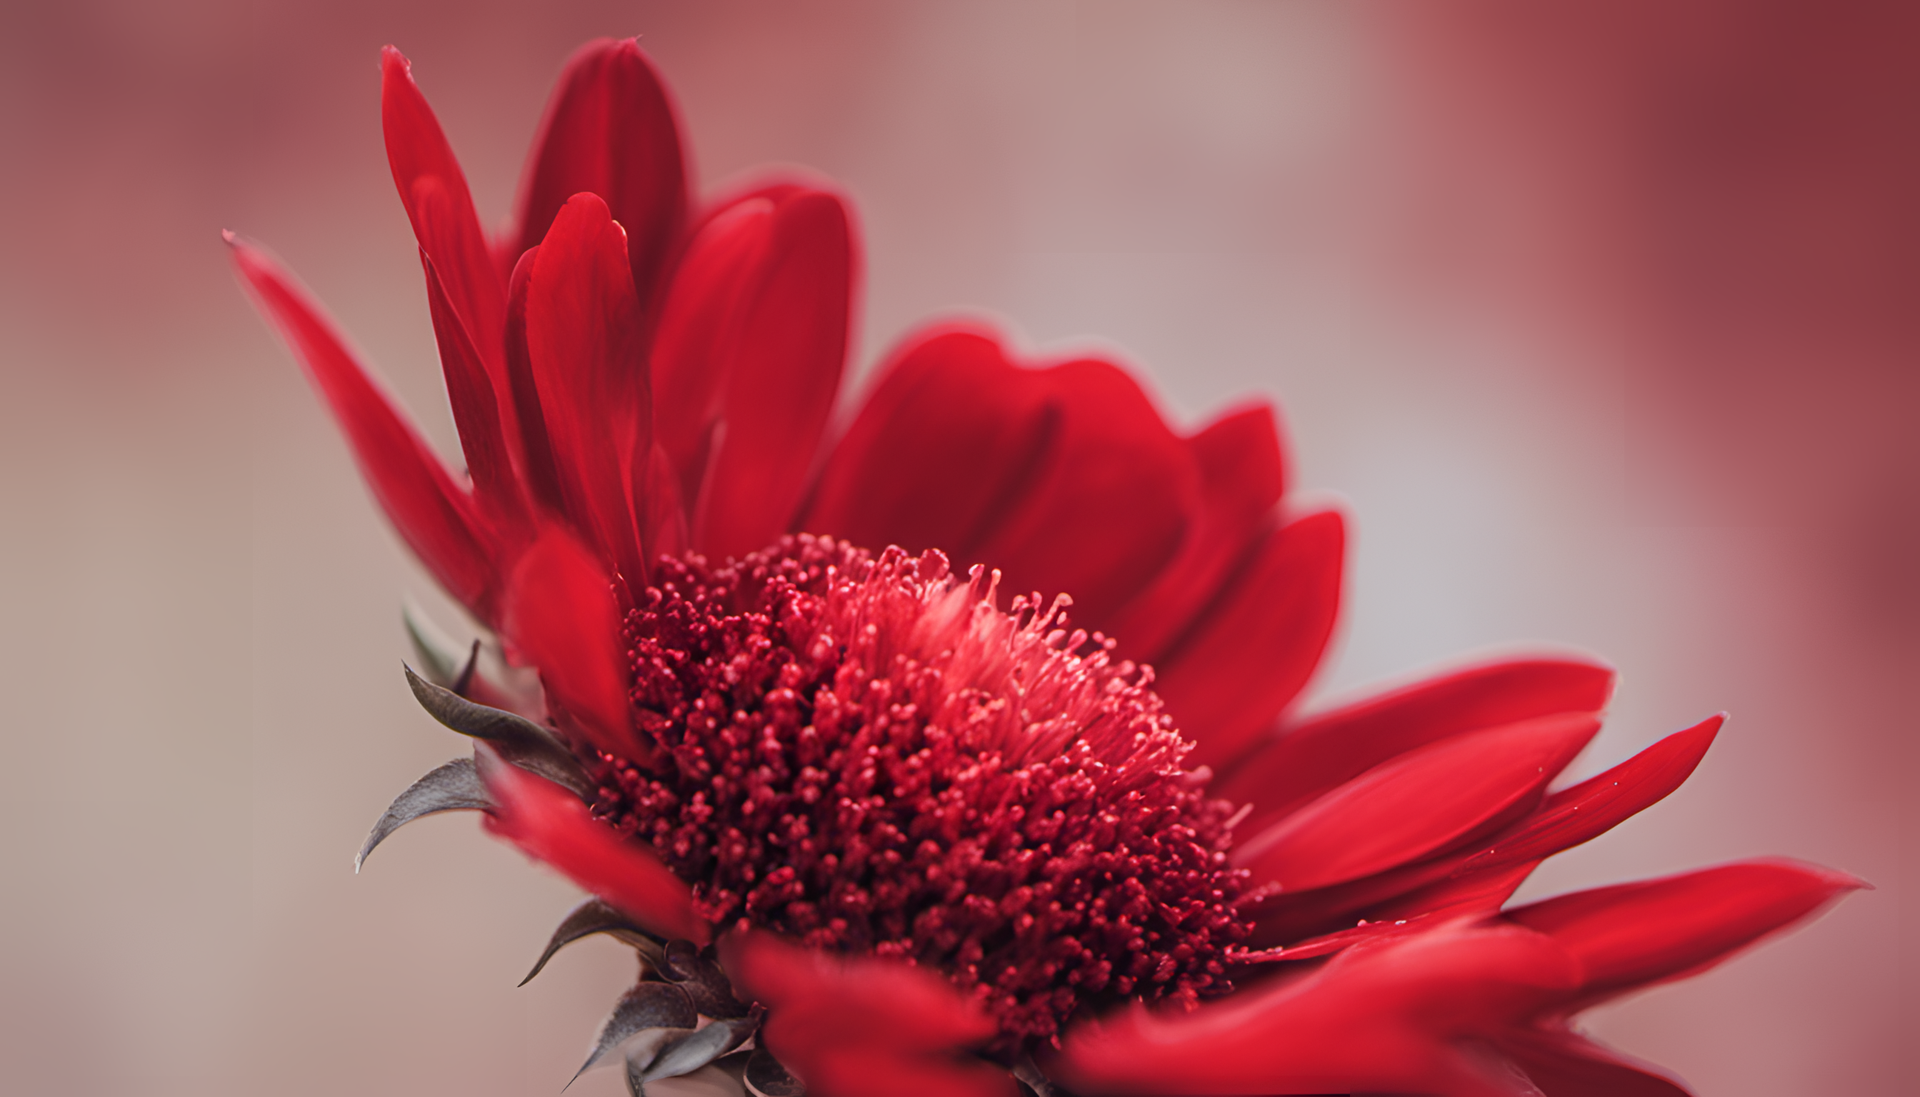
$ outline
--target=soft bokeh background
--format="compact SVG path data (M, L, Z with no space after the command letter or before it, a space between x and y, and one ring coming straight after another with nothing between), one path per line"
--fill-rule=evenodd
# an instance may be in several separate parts
M1126 350L1183 424L1250 393L1283 401L1301 483L1341 493L1357 518L1348 617L1323 697L1471 652L1551 641L1605 654L1624 674L1614 716L1583 773L1723 707L1734 721L1683 792L1540 874L1531 895L1773 852L1827 862L1878 884L1802 933L1702 978L1593 1014L1591 1028L1720 1097L1912 1091L1915 694L1920 678L1920 155L1920 20L1908 4L1739 2L1354 6L1336 3L507 3L13 2L0 13L0 681L7 707L0 787L0 1090L23 1094L554 1093L631 971L616 945L582 943L525 990L512 987L574 895L457 816L416 824L353 877L350 854L391 794L460 747L413 706L400 678L402 594L433 595L381 522L299 372L235 289L216 231L229 226L268 241L306 277L447 447L452 446L412 244L382 158L375 51L389 41L410 53L489 217L504 214L549 82L581 39L638 32L678 92L704 187L763 161L803 162L841 179L858 201L869 251L861 367L917 318L952 306L992 310L1038 347L1096 335ZM572 1092L619 1093L610 1074Z

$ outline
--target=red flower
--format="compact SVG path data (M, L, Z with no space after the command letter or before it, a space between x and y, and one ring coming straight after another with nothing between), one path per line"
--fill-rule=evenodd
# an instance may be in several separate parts
M1528 659L1474 666L1318 716L1294 708L1332 631L1340 588L1343 517L1292 506L1272 408L1249 404L1188 437L1174 433L1128 373L1106 360L1025 363L989 328L931 328L905 340L844 432L831 435L859 263L844 201L817 183L785 179L692 207L671 102L634 41L596 41L575 55L550 106L509 231L489 241L452 154L398 52L385 53L383 112L392 171L414 227L467 474L447 470L307 296L261 249L230 236L240 273L340 419L373 491L407 543L543 689L421 640L430 681L411 679L423 706L482 743L408 789L379 822L361 855L410 818L455 807L486 811L490 829L593 891L548 946L607 931L635 944L644 975L606 1024L589 1065L622 1049L631 1086L690 1072L767 1094L1013 1093L1015 1086L1092 1094L1410 1091L1450 1094L1684 1093L1678 1084L1573 1034L1572 1013L1617 994L1700 970L1860 885L1845 875L1779 860L1748 863L1501 909L1541 859L1593 838L1677 788L1708 749L1720 717L1673 735L1586 783L1549 789L1598 728L1613 674L1584 660Z

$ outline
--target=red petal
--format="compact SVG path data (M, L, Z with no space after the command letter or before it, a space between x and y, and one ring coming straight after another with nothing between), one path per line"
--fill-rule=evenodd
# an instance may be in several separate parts
M1396 897L1370 909L1366 915L1369 919L1389 921L1473 913L1491 913L1500 909L1539 864L1538 860L1506 862L1469 871L1457 867L1447 878Z
M515 844L528 855L547 864L630 917L643 928L661 935L707 943L711 928L694 913L690 889L643 846L620 837L613 829L592 817L586 805L558 785L499 760L488 747L476 746L476 761L496 806L486 822L489 830Z
M510 277L505 342L511 401L514 407L522 472L529 496L554 514L566 514L554 455L529 354L526 332L527 295L538 247L523 252L514 266Z
M1150 584L1116 613L1110 625L1113 635L1123 640L1126 655L1139 661L1157 661L1216 593L1221 581L1258 539L1285 490L1284 465L1272 406L1262 403L1225 414L1186 442L1201 476L1201 499L1178 553Z
M1251 910L1257 924L1248 942L1256 947L1286 945L1289 949L1300 946L1304 940L1353 926L1360 919L1378 920L1371 916L1383 907L1390 909L1400 898L1446 882L1465 857L1458 854L1444 855L1424 861L1400 866L1378 874L1331 887L1273 896Z
M1248 514L1262 515L1284 495L1287 486L1285 462L1273 405L1263 400L1222 413L1215 421L1187 440L1211 492L1217 492L1220 498Z
M1216 794L1233 801L1254 804L1253 814L1240 826L1244 834L1397 755L1460 733L1565 712L1599 712L1610 697L1614 678L1612 670L1600 664L1556 659L1527 659L1466 668L1301 720L1224 773Z
M1069 362L1029 375L1057 411L1057 435L1016 505L990 519L978 550L980 561L1002 569L1009 592L1067 593L1073 598L1073 623L1089 629L1111 629L1117 611L1174 561L1200 503L1200 476L1184 443L1171 432L1134 378L1113 363L1090 359ZM966 469L979 459L977 453L952 455Z
M1300 947L1301 941L1355 925L1357 920L1393 920L1422 913L1410 900L1429 891L1444 890L1453 885L1453 872L1468 856L1457 850L1442 855L1327 888L1274 895L1250 911L1254 916L1254 932L1247 942L1256 947Z
M1538 812L1465 863L1461 872L1473 872L1526 861L1536 861L1591 840L1670 794L1689 777L1713 741L1725 717L1717 715L1692 728L1670 735L1602 774L1550 796Z
M1528 864L1462 878L1450 878L1403 895L1348 928L1286 946L1277 958L1292 960L1308 959L1330 954L1358 944L1425 932L1441 922L1456 920L1464 916L1486 916L1498 910L1536 866ZM1342 921L1356 922L1350 915Z
M1537 865L1531 863L1463 877L1447 877L1432 885L1411 890L1369 912L1348 928L1286 946L1280 959L1297 960L1326 955L1360 943L1424 932L1440 922L1455 920L1464 915L1488 915L1498 910ZM1371 882L1384 886L1391 877L1399 876L1397 891L1405 891L1406 881L1422 875L1417 871L1378 875L1353 886L1356 892ZM1354 923L1355 904L1347 904L1341 923ZM1431 868L1443 871L1458 863L1456 859L1444 858ZM1307 894L1307 900L1345 889L1333 888Z
M506 441L494 387L472 338L446 296L444 285L424 250L421 255L428 291L430 312L441 357L451 408L477 496L498 527L517 530L525 526L527 510L519 477Z
M790 528L833 408L846 356L858 259L847 209L838 196L802 189L777 200L761 273L738 312L737 331L724 366L723 429L707 472L695 519L695 546L716 556L739 556L766 546Z
M996 1034L996 1024L978 1005L931 972L898 962L868 957L834 956L790 944L762 931L729 933L719 944L721 959L738 992L770 1009L761 1031L770 1049L807 1084L808 1091L838 1097L894 1097L906 1093L958 1097L1010 1097L1015 1091L1010 1074L966 1054Z
M1405 939L1348 950L1321 966L1250 989L1182 1016L1136 1008L1069 1030L1062 1051L1047 1064L1049 1074L1075 1092L1086 1095L1413 1092L1460 1097L1518 1097L1513 1077L1480 1044L1577 988L1578 967L1549 939L1512 927L1454 924Z
M1586 1002L1704 970L1764 937L1821 910L1844 893L1867 885L1850 875L1788 859L1768 859L1736 863L1665 878L1579 892L1509 911L1505 917L1552 937L1584 965Z
M704 225L677 268L663 306L652 349L651 374L656 406L656 435L676 471L682 499L697 500L722 408L726 368L743 324L742 313L763 266L772 230L774 205L768 198L754 197L719 212Z
M623 758L644 759L648 754L633 733L626 689L628 665L620 639L620 619L610 580L588 551L562 529L549 528L534 542L515 567L507 596L504 631L521 658L538 668L552 708L570 718L595 747Z
M1529 803L1599 730L1596 718L1572 713L1459 737L1402 756L1319 798L1234 850L1234 863L1251 870L1254 884L1277 882L1287 891L1302 891L1352 881L1425 858L1509 815L1514 808Z
M432 111L412 79L408 60L390 45L382 50L382 119L390 168L420 245L437 270L451 302L479 348L499 394L504 397L500 341L505 315L504 287L482 231L464 175Z
M689 551L690 541L687 518L675 469L660 444L656 441L650 448L645 468L641 473L641 487L636 493L636 500L643 509L639 515L643 547L653 557L663 554L679 557Z
M1264 905L1258 913L1261 940L1288 940L1319 927L1350 924L1356 916L1377 922L1433 916L1437 913L1497 910L1545 857L1594 838L1673 791L1690 773L1711 741L1720 722L1718 718L1667 738L1626 762L1584 783L1549 796L1539 809L1486 842L1423 864L1303 895L1281 897Z
M1369 922L1309 939L1277 950L1281 959L1292 960L1315 959L1340 952L1359 944L1377 942L1385 939L1412 936L1433 927L1425 922L1411 924L1388 921L1384 922Z
M1240 754L1299 693L1320 661L1337 619L1344 545L1343 519L1332 511L1306 516L1269 534L1235 576L1228 579L1214 603L1160 667L1156 687L1182 731L1198 743L1191 762L1221 766Z
M521 185L514 257L541 242L562 206L578 192L598 194L627 233L631 278L643 307L653 300L661 272L686 221L686 177L675 112L660 78L634 39L599 39L582 46L567 62L551 99Z
M530 369L552 451L559 489L568 517L600 550L605 560L628 582L643 581L645 573L632 491L632 470L643 467L652 446L650 390L645 368L645 339L626 257L624 236L597 195L582 193L567 202L534 257L526 284L525 329Z
M468 493L454 479L384 389L348 347L331 322L297 282L260 248L228 234L235 265L259 308L287 340L344 431L364 478L402 538L448 592L486 622L494 620L499 580L491 554L491 538Z
M1518 1030L1497 1039L1497 1046L1524 1069L1529 1079L1543 1092L1556 1097L1692 1097L1686 1087L1655 1066L1639 1062L1561 1028Z
M931 328L908 337L879 372L880 381L829 458L802 527L875 548L896 544L915 554L936 547L964 566L980 560L979 548L992 528L1017 502L1051 454L1058 434L1060 410L1034 372L1011 364L993 333L961 328Z
M1400 920L1362 920L1355 926L1319 936L1275 950L1268 958L1294 961L1314 959L1340 952L1357 945L1377 946L1386 941L1416 936L1433 929L1443 921L1454 920L1446 914L1435 917L1417 917Z
M817 501L801 525L871 546L898 544L914 552L937 547L963 566L977 562L1002 570L1005 591L1071 595L1073 623L1091 629L1108 629L1120 608L1155 580L1180 551L1201 501L1201 476L1185 443L1171 432L1133 378L1111 363L1087 359L1039 369L1016 365L989 330L946 327L919 333L899 352L823 473Z

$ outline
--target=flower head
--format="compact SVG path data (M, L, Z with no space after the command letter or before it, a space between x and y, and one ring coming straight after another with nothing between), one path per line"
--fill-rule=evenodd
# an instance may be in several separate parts
M454 808L484 811L489 830L580 882L594 897L566 917L539 963L586 934L611 933L635 946L642 974L603 1027L587 1065L620 1055L636 1095L657 1079L688 1074L764 1094L1012 1093L1016 1087L1090 1094L1384 1091L1454 1094L1684 1093L1675 1081L1576 1035L1568 1018L1598 1000L1704 968L1860 885L1845 875L1785 861L1752 862L1507 909L1511 893L1543 858L1593 838L1676 789L1705 754L1721 719L1681 731L1583 784L1550 786L1597 731L1612 672L1582 659L1524 659L1477 665L1314 716L1295 709L1330 637L1339 603L1343 517L1292 503L1272 409L1250 404L1185 437L1174 432L1125 369L1102 359L1026 364L989 327L932 327L905 340L844 432L832 435L859 257L845 201L819 182L781 178L701 206L690 202L672 103L634 41L587 45L562 74L506 233L483 233L458 165L398 52L385 54L383 113L394 176L414 227L466 472L446 468L302 289L260 248L230 236L243 279L309 370L399 534L485 631L464 653L414 626L426 677L409 676L421 704L476 747L408 788L379 821L360 856L413 817Z
M1112 660L1108 647L1021 598L1001 613L978 568L971 583L957 580L936 551L912 559L895 547L876 558L843 542L800 536L719 568L665 561L629 621L637 723L658 749L653 765L606 756L595 810L619 829L647 839L677 876L694 883L694 909L717 926L745 920L820 949L890 956L948 972L963 992L979 988L1000 1029L993 1048L1013 1055L1049 1038L1081 1004L1172 997L1189 1002L1226 992L1251 924L1237 907L1246 874L1227 863L1229 809L1182 763L1191 746L1174 731L1142 668Z

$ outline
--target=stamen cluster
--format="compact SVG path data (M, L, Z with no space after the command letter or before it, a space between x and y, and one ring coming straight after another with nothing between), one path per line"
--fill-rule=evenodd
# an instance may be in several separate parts
M1160 709L1148 669L1111 658L1109 641L1063 627L1063 599L1046 612L1024 597L1000 612L989 578L957 579L940 554L870 553L830 539L797 536L727 566L664 559L626 622L637 724L662 746L651 764L601 755L597 815L649 843L694 888L698 912L720 925L743 919L825 949L876 953L935 967L979 996L1001 1025L994 1053L1009 1057L1051 1038L1074 1009L1135 996L1193 1001L1231 990L1227 971L1250 926L1234 909L1245 875L1227 866L1229 805L1205 797L1202 778L1181 765L1189 748Z

